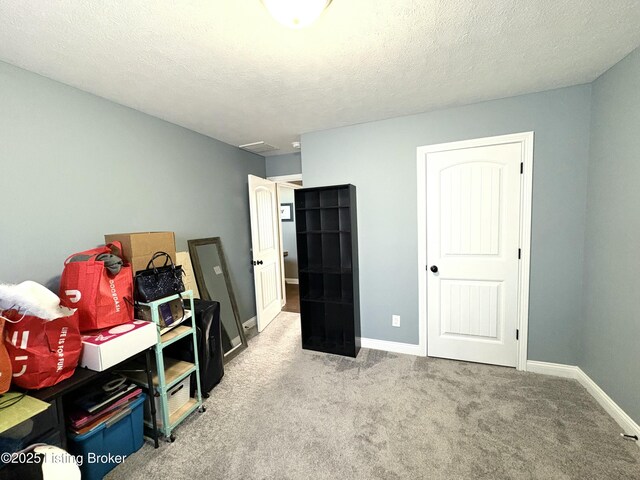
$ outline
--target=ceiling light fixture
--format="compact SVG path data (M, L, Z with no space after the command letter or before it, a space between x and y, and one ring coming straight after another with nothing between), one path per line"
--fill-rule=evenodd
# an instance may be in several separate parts
M316 21L331 2L331 0L261 0L275 20L284 25L291 28L298 29L306 27Z

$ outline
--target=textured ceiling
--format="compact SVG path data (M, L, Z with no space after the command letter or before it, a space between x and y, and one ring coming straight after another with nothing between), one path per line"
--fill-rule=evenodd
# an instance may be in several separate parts
M259 0L0 0L0 59L13 64L235 145L262 140L281 147L280 154L292 151L289 144L304 132L312 131L592 81L640 44L640 0L334 0L321 19L307 30L288 30L270 18Z

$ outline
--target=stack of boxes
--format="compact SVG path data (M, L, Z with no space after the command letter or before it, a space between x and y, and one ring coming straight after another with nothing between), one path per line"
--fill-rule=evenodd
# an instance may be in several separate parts
M138 320L115 327L88 333L83 336L83 352L80 365L96 371L102 371L125 360L134 354L155 345L157 338L155 325L147 323L150 319L141 314L136 317L147 321L142 323ZM173 232L142 232L138 233L109 234L105 236L105 243L121 242L123 260L131 265L133 273L146 268L154 253L162 251L168 254L175 263L176 255L175 236Z

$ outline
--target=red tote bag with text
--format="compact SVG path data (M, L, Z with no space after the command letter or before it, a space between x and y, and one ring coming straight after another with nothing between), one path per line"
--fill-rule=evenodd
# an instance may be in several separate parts
M72 376L80 359L82 348L81 336L77 324L78 320L76 312L70 316L48 321L35 316L24 316L14 310L2 313L4 317L11 321L5 323L5 343L12 365L12 382L19 387L26 389L38 389L51 386Z
M120 242L115 242L105 246L71 255L65 262L65 266L61 279L59 295L62 305L78 309L79 327L81 332L106 328L126 323L133 320L133 277L130 265L125 263L118 274L112 275L102 262L95 260L97 256L104 253L111 253L122 258ZM69 261L73 258L81 255L90 256L86 261Z

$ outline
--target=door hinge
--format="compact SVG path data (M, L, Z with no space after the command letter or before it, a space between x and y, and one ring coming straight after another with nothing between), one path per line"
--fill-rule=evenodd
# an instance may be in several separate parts
M518 252L518 259L521 259L521 250L519 247Z
M519 340L519 329L516 329L516 340Z
M524 165L522 161L521 163L520 168L520 173L523 174Z

